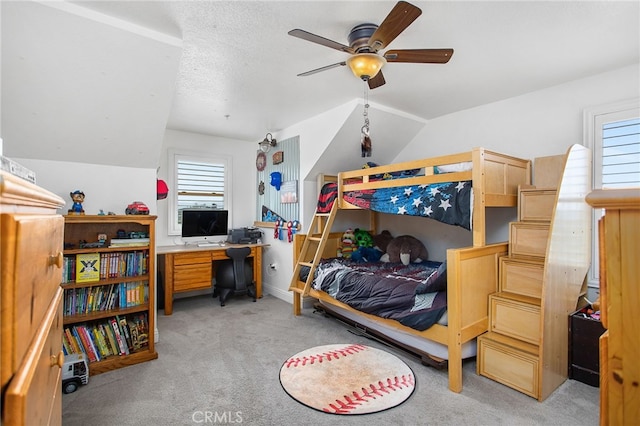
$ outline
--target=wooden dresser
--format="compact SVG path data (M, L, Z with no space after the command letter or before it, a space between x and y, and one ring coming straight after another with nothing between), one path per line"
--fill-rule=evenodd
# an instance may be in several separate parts
M65 205L61 198L26 181L0 171L0 259L1 275L0 288L1 306L0 323L1 331L0 374L2 390L2 424L6 426L13 425L61 425L61 370L64 360L62 349L62 290L60 286L64 221L55 211Z
M587 197L587 202L596 209L605 209L605 213L599 222L599 248L601 321L606 330L600 339L600 425L628 425L637 424L640 418L640 316L637 311L640 304L640 189L598 190L591 192Z

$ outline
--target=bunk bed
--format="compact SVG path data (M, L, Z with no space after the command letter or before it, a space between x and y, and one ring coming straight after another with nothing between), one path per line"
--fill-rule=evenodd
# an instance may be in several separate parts
M301 315L303 297L316 298L325 310L420 356L425 364L446 360L449 378L449 388L456 393L462 391L462 359L476 355L475 338L488 330L488 295L497 291L499 257L508 253L508 243L486 244L486 216L488 207L517 207L518 186L531 184L531 161L478 148L467 152L343 172L336 176L322 175L320 183L333 182L338 186L335 200L326 211L317 210L306 234L295 234L293 244L295 266L289 290L293 292L293 315ZM403 187L425 187L429 185L443 185L449 182L469 182L473 196L468 197L470 219L468 227L473 236L473 246L447 249L446 313L439 322L424 330L418 330L396 321L361 312L313 287L313 276L322 260L336 256L343 232L332 232L331 228L338 210L361 209L369 204L375 191ZM376 232L376 213L372 211L371 232ZM365 194L365 204L353 197L359 194ZM404 210L397 214L410 214Z

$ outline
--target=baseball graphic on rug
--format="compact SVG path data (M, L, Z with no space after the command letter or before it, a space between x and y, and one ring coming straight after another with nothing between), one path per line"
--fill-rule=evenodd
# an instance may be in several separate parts
M396 356L382 350L359 344L334 344L310 348L294 355L284 362L280 371L280 382L286 393L304 405L324 412L343 415L364 414L382 411L399 405L409 398L415 389L415 377L410 367Z

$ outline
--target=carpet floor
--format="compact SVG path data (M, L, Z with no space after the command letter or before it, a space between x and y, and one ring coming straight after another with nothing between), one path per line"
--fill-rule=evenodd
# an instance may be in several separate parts
M542 403L475 373L475 360L464 362L464 389L459 395L448 390L446 372L423 366L412 357L354 333L337 321L306 310L300 317L293 317L291 304L268 295L256 302L244 297L232 298L224 308L208 295L175 300L173 316L165 316L160 309L157 319L159 340L156 346L159 359L91 377L88 385L62 397L64 426L182 425L199 425L243 423L249 425L335 425L338 419L341 425L379 424L392 421L396 425L537 425L589 426L598 424L599 389L569 379ZM311 347L344 342L368 345L395 354L410 366L416 377L416 390L406 402L389 410L360 416L336 416L311 409L293 400L279 384L279 372L283 362L293 354Z

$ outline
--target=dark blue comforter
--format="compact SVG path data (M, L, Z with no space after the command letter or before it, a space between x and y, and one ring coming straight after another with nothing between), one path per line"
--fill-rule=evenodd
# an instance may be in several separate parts
M404 325L419 330L425 330L437 322L446 310L446 263L429 261L405 266L397 263L356 263L345 259L337 258L322 260L315 272L313 287L358 310L384 318L397 320Z

